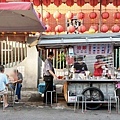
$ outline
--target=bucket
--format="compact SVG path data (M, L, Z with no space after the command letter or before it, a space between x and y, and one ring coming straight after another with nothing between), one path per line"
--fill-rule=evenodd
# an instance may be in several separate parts
M62 93L63 87L63 85L59 84L57 84L56 87L56 93Z

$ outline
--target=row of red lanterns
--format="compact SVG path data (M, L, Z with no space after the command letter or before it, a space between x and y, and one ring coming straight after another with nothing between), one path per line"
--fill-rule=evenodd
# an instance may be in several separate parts
M60 33L64 31L64 30L63 26L59 25L58 24L55 28L55 32L56 32ZM80 33L84 33L86 31L86 27L83 25L82 25L78 27L77 31ZM102 25L100 30L102 30L100 31L104 33L108 32L109 29L107 25L103 24L105 25ZM120 31L120 27L116 24L114 26L113 25L111 29L112 31L113 32L119 32ZM70 33L74 33L76 29L75 28L74 26L70 25L71 26L67 27L67 31ZM92 25L89 29L89 30L93 29L95 33L97 30L98 32L98 26L96 25ZM46 32L51 32L52 28L48 25L44 26L46 27Z
M36 6L42 5L42 4L46 6L49 6L51 4L51 0L33 0L33 4ZM85 0L77 0L76 3L77 5L81 7L84 6L85 2ZM89 0L90 5L94 7L99 3L98 0ZM66 2L65 2L67 6L73 6L75 2L73 1L75 0L66 0ZM53 4L54 3L58 8L63 2L62 0L54 0ZM110 0L102 0L101 4L106 7L110 2ZM118 0L113 0L113 5L117 7L120 6L120 1ZM20 0L23 2L31 2L31 0ZM0 2L5 2L8 0L0 0Z
M34 5L37 6L42 5L42 4L46 6L48 6L52 3L51 0L33 0ZM76 3L77 5L81 7L85 5L85 0L77 0ZM89 0L90 5L94 7L99 3L98 0ZM67 1L63 3L66 3L67 6L73 6L75 2L74 0L65 0ZM54 6L55 4L58 8L63 2L63 0L54 0L53 4L54 2ZM106 7L110 2L110 0L102 0L101 4ZM120 1L118 0L113 0L113 5L117 7L120 6ZM29 2L32 0L23 0L21 1ZM5 1L7 0L3 0Z
M59 11L55 11L53 15L53 16L56 20L60 19L62 15ZM79 20L81 20L85 18L85 13L81 12L78 12L80 13L76 13L78 14L76 15ZM102 19L108 19L109 17L109 13L105 11L105 13L104 11L101 15ZM72 19L74 15L73 14L71 11L68 11L65 16L66 16L67 19ZM97 17L97 13L93 11L93 12L90 13L89 16L90 19L95 19ZM120 19L120 12L118 11L113 14L114 19L117 19L115 20ZM44 20L45 19L49 19L50 17L50 13L49 12L45 12L43 15Z
M116 24L114 26L113 25L111 29L112 31L113 32L119 32L120 31L120 27ZM108 32L109 29L107 25L103 24L105 25L102 25L101 30L101 32L105 32L104 33Z

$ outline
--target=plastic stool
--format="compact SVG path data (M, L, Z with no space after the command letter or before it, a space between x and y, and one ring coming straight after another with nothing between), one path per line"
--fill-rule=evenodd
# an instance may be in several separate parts
M56 93L56 104L57 102L57 94L55 90L51 91L47 91L46 94L46 106L47 104L47 94L50 93L51 93L51 106L52 104L52 96L53 92Z
M84 113L84 96L82 95L77 95L76 98L76 100L74 104L74 112L76 112L76 106L77 104L77 109L79 109L80 98L82 98L82 102L81 100L82 104L82 113Z

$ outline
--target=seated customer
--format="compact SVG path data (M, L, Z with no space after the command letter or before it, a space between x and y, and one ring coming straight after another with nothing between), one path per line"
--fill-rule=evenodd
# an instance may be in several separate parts
M103 71L102 66L105 65L105 61L104 63L102 59L105 57L101 55L97 55L96 58L97 60L94 65L94 75L95 77L99 77L102 76Z
M14 75L15 73L14 79L14 83L16 83L16 91L17 99L14 101L17 102L21 99L21 90L23 79L23 77L22 72L21 74L18 70L14 70Z
M15 94L17 97L15 101L16 102L18 102L21 98L21 90L23 78L22 74L17 70L15 69L11 74L9 77L10 80L12 84L11 87L14 91L15 89Z
M3 96L4 108L7 108L9 105L7 101L7 92L8 94L7 87L9 82L6 74L4 74L4 69L5 69L3 65L0 65L0 94L3 94Z
M85 71L88 71L87 65L83 62L83 57L81 55L78 59L77 57L77 62L74 63L74 72L77 73L85 73Z

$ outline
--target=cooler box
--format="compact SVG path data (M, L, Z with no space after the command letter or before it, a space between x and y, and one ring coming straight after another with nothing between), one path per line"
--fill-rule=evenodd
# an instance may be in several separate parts
M41 94L43 94L45 90L45 82L41 83L38 85L38 92ZM55 85L53 83L53 90L55 90Z

